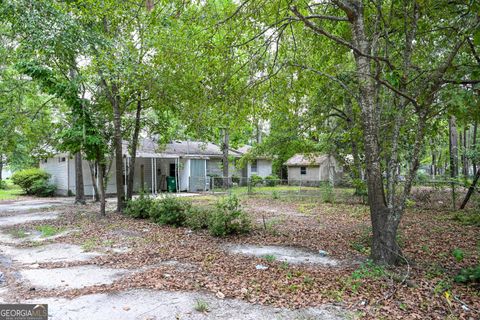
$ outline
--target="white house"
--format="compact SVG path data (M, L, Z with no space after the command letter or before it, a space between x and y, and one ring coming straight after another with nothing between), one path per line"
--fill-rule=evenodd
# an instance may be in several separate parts
M288 172L288 180L289 184L294 184L313 185L311 186L318 185L323 181L328 181L332 184L340 180L343 175L343 168L333 156L324 154L296 154L285 162Z
M174 141L162 147L152 140L141 139L136 155L134 187L134 192L138 192L141 188L154 194L168 190L167 180L174 181L176 191L187 191L192 192L209 190L211 185L211 176L222 176L222 151L218 145L212 143L195 141ZM74 157L67 154L58 154L54 157L40 161L40 168L51 174L51 180L57 187L57 192L60 196L75 192L75 162ZM230 176L236 175L246 180L255 173L264 177L271 174L272 162L266 159L260 159L247 164L244 168L235 168L235 160L231 165ZM94 194L90 168L88 162L83 160L83 176L86 196ZM116 193L115 164L113 161L106 190L107 194L112 194ZM124 165L124 185L130 168L128 166L130 157L126 142L123 149ZM228 151L230 157L236 160L243 156L243 152L232 149Z

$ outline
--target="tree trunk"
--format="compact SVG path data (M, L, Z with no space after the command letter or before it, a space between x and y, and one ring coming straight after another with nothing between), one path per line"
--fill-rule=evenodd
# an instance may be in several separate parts
M477 131L478 123L475 121L473 129L473 133L472 146L473 150L477 150L476 146L477 140ZM473 172L477 172L477 164L475 160L476 159L472 160Z
M436 174L436 154L434 150L432 148L432 154L431 171L430 169L432 178L435 178Z
M452 206L455 211L456 203L455 178L458 177L458 133L456 125L456 121L455 116L451 116L449 120L449 142L450 164L450 175L452 179L451 184Z
M91 177L91 179L94 191L94 200L95 202L99 202L100 201L99 192L97 184L97 179L95 175L95 167L96 169L95 163L93 163L90 161L88 161Z
M134 182L135 170L136 154L139 136L139 133L141 125L141 111L142 109L141 94L139 94L138 97L135 122L134 131L131 143L131 148L129 168L127 186L127 195L126 199L128 200L132 199Z
M474 191L477 183L480 177L480 168L476 173L472 183L468 190L468 191L460 207L460 209L464 209Z
M75 203L78 204L84 204L86 203L85 198L84 185L83 174L82 157L80 152L75 153L75 179L76 177L75 184Z
M380 158L379 141L378 143L379 126L376 107L376 98L377 94L374 81L370 76L371 72L370 68L372 62L370 58L359 54L355 54L356 68L360 93L360 101L366 164L366 172L369 204L373 235L371 253L372 258L376 263L383 264L396 264L401 255L399 246L396 241L396 234L401 215L386 206L385 196ZM363 18L363 8L361 2L357 2L356 12L352 18L352 32L354 44L359 48L360 52L370 52L370 46L366 36Z
M224 185L227 189L231 185L229 175L229 133L227 129L224 129L223 132L222 153L223 152L222 162L223 172L223 179Z
M456 124L456 120L455 116L451 116L449 120L449 142L450 164L451 177L455 178L457 177L459 172L458 167L458 133Z
M122 145L122 138L121 115L120 108L118 98L117 90L111 90L115 92L112 107L113 107L114 121L114 136L115 158L115 167L117 206L117 213L123 213L123 208L125 196L125 192L123 180L124 176L123 154Z
M0 155L0 182L2 181L3 165L3 155Z
M463 161L462 164L463 174L466 180L467 176L468 178L469 171L468 164L468 160L466 152L467 150L468 142L467 125L464 125L463 134L463 146L462 157Z
M98 178L99 187L100 191L100 214L105 217L106 213L105 209L106 207L106 200L105 181L104 179L106 168L105 164L99 163Z

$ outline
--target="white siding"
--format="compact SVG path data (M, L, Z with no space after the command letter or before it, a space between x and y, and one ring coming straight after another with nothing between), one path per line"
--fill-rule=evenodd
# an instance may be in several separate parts
M247 175L249 179L252 175L257 175L263 178L264 178L272 174L272 160L258 159L257 162L257 168L256 172L252 172L251 163L249 162L247 166Z
M67 195L69 187L68 166L69 161L67 156L58 156L56 157L47 159L46 163L41 160L39 167L44 170L51 175L50 182L56 185L57 189L56 193L59 195ZM66 158L66 161L62 162L58 162L60 158Z

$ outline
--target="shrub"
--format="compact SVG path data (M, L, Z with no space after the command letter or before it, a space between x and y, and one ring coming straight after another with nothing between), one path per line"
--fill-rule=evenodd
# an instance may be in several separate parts
M255 187L255 186L263 184L263 178L257 175L252 175L250 178L250 180L251 186Z
M209 225L208 223L212 214L212 209L207 207L194 207L192 206L188 211L186 215L185 225L187 226L193 230L203 229L207 229Z
M249 232L251 227L251 222L247 214L241 209L238 199L235 195L232 195L219 201L216 205L216 210L210 215L209 222L209 231L214 236L220 236L220 237L232 234L245 233Z
M155 200L148 196L140 195L140 197L136 199L133 199L127 202L126 206L124 211L126 215L133 217L133 218L144 219L150 218L151 211L152 211L155 205Z
M170 225L178 227L184 225L186 219L187 213L191 208L191 204L184 200L180 199L176 197L168 197L156 201L156 205L152 209L150 216L153 221L160 224Z
M36 168L30 168L32 169L27 169L15 172L11 178L12 182L22 188L27 194L31 195L36 193L31 189L37 181L46 181L49 179L50 175L43 170ZM37 189L41 185L37 184Z
M0 190L5 189L7 189L7 185L6 181L2 180L0 180Z
M48 182L48 180L35 180L33 184L30 189L30 193L29 194L35 195L39 197L51 197L55 195L56 187L56 186Z
M335 199L335 196L334 191L332 185L328 182L324 184L322 192L322 198L323 202L328 203L334 203Z
M271 187L276 186L279 182L279 177L275 175L270 175L266 177L265 178L265 183L266 185Z
M479 283L480 281L480 264L475 267L466 268L461 270L458 275L455 276L454 280L455 282L464 283Z

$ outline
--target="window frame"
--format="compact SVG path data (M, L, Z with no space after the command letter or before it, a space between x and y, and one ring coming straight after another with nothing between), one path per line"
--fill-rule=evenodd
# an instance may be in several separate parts
M307 167L305 166L301 166L300 169L300 175L306 175L307 173Z
M254 161L253 159L250 165L251 171L253 173L258 173L258 161L256 158Z

